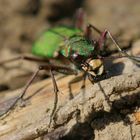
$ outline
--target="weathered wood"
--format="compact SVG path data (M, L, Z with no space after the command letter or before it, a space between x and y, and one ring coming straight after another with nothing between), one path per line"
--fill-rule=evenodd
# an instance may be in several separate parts
M129 96L128 100L135 102L137 98L130 98L132 97L136 97L140 91L140 72L133 72L135 73L126 74L119 76L113 77L109 79L105 80L93 85L87 79L85 91L80 90L82 82L73 85L73 91L75 98L69 101L68 90L68 81L73 78L73 76L69 76L57 79L58 86L60 90L59 97L59 106L53 122L50 128L48 126L50 120L50 116L53 106L54 97L52 81L49 79L43 81L35 84L31 86L26 95L26 97L31 95L37 91L38 91L33 97L26 101L26 107L20 107L19 105L15 107L7 117L1 118L0 123L0 140L8 140L6 139L14 140L22 140L33 139L38 137L52 130L62 128L64 135L70 131L75 124L84 122L89 121L92 113L92 117L96 112L103 110L108 112L112 110L112 102L121 100L121 97ZM21 89L14 91L9 93L1 94L1 102L6 101L10 104L11 100L8 100L18 95L21 91ZM122 101L119 105L120 107L127 100ZM45 88L39 92L38 89L44 86ZM0 107L4 107L2 103ZM51 133L53 134L53 130Z

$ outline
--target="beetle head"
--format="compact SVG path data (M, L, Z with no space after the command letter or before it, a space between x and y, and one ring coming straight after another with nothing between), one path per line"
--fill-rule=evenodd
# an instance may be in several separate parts
M83 70L87 73L93 76L93 77L100 76L104 73L104 68L103 63L101 59L88 59L87 62L86 60L84 64L81 64Z

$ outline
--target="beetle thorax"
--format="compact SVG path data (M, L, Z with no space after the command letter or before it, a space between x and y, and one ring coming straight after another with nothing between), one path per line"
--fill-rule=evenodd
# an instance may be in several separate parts
M76 57L76 56L80 56L84 58L86 58L90 56L93 52L94 51L94 47L91 43L91 42L86 39L85 37L81 36L72 36L72 37L67 40L66 40L64 45L61 49L62 56L63 55L71 59L72 57L72 59Z

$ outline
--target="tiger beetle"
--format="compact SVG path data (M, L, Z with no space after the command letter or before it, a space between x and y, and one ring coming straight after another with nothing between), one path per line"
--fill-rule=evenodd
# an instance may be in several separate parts
M50 77L51 75L54 91L55 97L54 102L54 106L51 113L50 118L52 119L56 111L58 100L58 94L59 90L54 75L54 71L57 72L61 73L66 74L76 75L82 72L82 76L77 76L68 83L70 92L71 97L72 96L71 89L71 85L78 82L83 79L85 82L85 77L88 76L89 80L93 83L100 80L101 79L106 75L106 69L105 71L103 60L108 57L104 57L101 52L105 51L105 47L104 42L105 42L107 37L108 37L112 40L115 45L117 49L122 55L122 57L127 57L136 62L140 62L140 58L139 57L135 57L128 54L120 48L118 44L115 40L113 36L111 35L110 31L106 30L102 32L94 26L90 24L85 28L87 29L83 29L83 12L81 9L76 13L77 20L75 24L75 27L59 26L54 27L49 29L42 34L35 42L33 45L32 50L33 54L40 57L40 58L37 57L21 56L8 60L1 62L0 61L0 65L21 59L38 62L43 62L44 64L39 65L38 68L26 84L21 94L17 99L1 116L9 112L16 104L20 99L23 100L23 96L24 96L27 90L40 71L45 70L50 71ZM59 59L60 57L61 56L62 60L61 58L62 65L57 65L49 62L50 59ZM100 36L98 40L93 39L92 36L92 32L93 30L97 32ZM66 66L63 61L66 60L71 64L70 66ZM85 83L83 82L83 87Z

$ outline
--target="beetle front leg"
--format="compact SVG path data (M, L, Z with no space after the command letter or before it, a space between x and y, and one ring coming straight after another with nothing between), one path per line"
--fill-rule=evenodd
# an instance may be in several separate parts
M110 31L106 30L102 33L99 43L99 47L101 48L104 43L106 39L106 38L108 34L110 38L115 45L117 49L120 53L126 57L127 57L132 60L136 62L140 63L140 57L132 56L128 54L120 48L119 44L115 41L114 37L111 35Z

